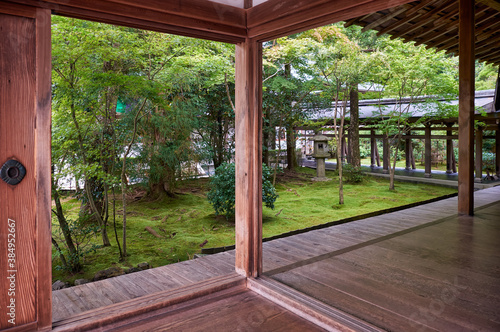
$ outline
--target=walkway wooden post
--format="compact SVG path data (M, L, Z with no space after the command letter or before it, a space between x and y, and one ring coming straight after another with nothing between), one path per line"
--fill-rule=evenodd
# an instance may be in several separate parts
M236 45L235 86L236 84L235 145L236 183L235 227L236 237L236 247L235 268L238 273L248 277L258 277L262 270L262 137L262 44L248 38L245 42Z
M496 156L495 154L496 164L496 168L495 166L496 171L496 175L500 177L500 124L497 125L497 126L495 138L495 147Z
M425 171L424 175L427 179L428 178L432 176L431 171L432 162L431 155L431 126L426 124L425 129L425 152L424 150L425 158L425 162L424 160L425 167Z
M370 148L371 166L373 169L376 165L376 145L375 130L372 129L370 132L370 144L371 142Z
M387 173L389 172L390 154L389 144L389 140L387 135L384 135L383 140L383 173Z
M8 182L0 181L0 330L31 331L49 330L52 325L52 298L51 287L52 283L51 240L51 131L51 15L50 10L12 4L0 6L0 102L0 167L10 160L21 163L24 167L26 173L20 182L13 181L22 170L18 164L5 167Z
M459 115L458 119L459 127L459 150L458 195L458 213L464 215L473 215L474 203L473 199L474 179L473 151L474 141L474 83L475 79L474 75L475 67L475 46L474 42L475 36L475 12L474 1L468 0L460 0L459 5Z
M405 139L405 155L406 165L405 169L407 170L411 170L411 153L412 145L411 138L409 137L407 137L411 135L411 132L409 132L404 136L407 136Z
M452 124L450 123L445 125L447 126L446 133L447 138L446 141L446 173L448 174L452 174L453 172L452 167L453 169L452 163L453 165L453 141L451 137L452 135Z
M475 138L475 177L474 182L478 182L476 183L482 182L482 168L483 164L482 159L483 134L483 129L481 126L477 128Z

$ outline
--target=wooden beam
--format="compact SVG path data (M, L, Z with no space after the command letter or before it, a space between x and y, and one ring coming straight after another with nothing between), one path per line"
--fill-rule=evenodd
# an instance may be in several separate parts
M482 3L487 6L500 12L500 3L498 1L492 0L475 0L478 2Z
M426 1L422 1L406 12L406 14L405 18L397 20L396 22L386 27L378 32L377 35L381 35L387 33L391 33L391 31L400 27L406 24L422 15L421 11L426 7L436 2L436 0L424 0Z
M435 40L440 37L448 33L450 33L454 30L458 31L458 10L450 13L434 21L432 28L425 31L425 29L419 33L418 41L414 45L427 44L431 41ZM485 6L482 6L476 10L476 19L478 22L489 18L497 14L491 11L487 12L490 8ZM450 21L450 19L454 18L457 17L456 20Z
M262 44L248 38L245 43L236 44L236 99L235 144L236 182L236 256L235 267L237 272L248 277L258 277L262 271Z
M403 29L399 32L391 35L392 39L400 37L403 35L408 35L423 26L431 22L437 18L437 16L443 12L448 10L456 5L456 0L451 0L442 4L444 5L439 6L428 12L419 18L417 23L414 24L407 29Z
M473 174L474 172L473 161L474 127L474 89L475 73L474 38L475 34L474 13L474 3L469 0L460 0L459 5L460 20L459 39L460 48L459 53L459 164L460 166L458 176L458 213L464 215L473 215L474 207L474 198L473 194L474 186Z
M498 18L492 17L482 23L477 25L475 32L476 39L481 40L485 39L494 34L498 32L495 27L500 25ZM445 50L454 49L454 45L458 47L459 42L457 38L453 38L441 46L437 48L438 51ZM484 31L488 29L493 29L489 33L483 34L481 33Z
M169 0L165 3L158 0L147 0L140 2L128 0L99 1L85 0L48 0L44 1L34 0L9 0L9 1L41 8L49 9L55 14L76 18L112 24L176 34L231 43L235 43L243 41L246 35L245 20L245 10L212 2L196 0L189 0L188 3L193 3L192 7L187 6L184 2ZM201 3L214 4L204 8ZM202 14L206 9L206 15Z
M347 20L354 17L358 17L406 3L411 2L411 0L397 0L389 2L381 0L340 0L336 1L322 0L270 0L260 5L249 9L247 20L249 29L247 34L251 38L255 38L261 41L265 41L299 32L340 21Z
M403 5L385 15L381 18L363 27L362 32L365 32L371 29L373 29L391 20L392 19L408 10L409 5Z

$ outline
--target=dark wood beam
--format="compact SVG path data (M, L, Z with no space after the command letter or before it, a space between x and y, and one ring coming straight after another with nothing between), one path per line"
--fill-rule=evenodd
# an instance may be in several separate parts
M474 209L474 195L473 197L474 183L473 177L474 171L473 159L474 129L474 91L475 73L474 38L475 34L474 13L474 3L469 0L460 0L459 4L460 22L459 36L460 40L459 59L459 163L460 167L458 175L458 213L464 215L473 215Z
M196 0L190 0L181 2L173 0L162 1L156 0L146 0L139 2L128 0L98 1L84 0L47 0L43 1L37 0L8 0L12 2L33 6L40 8L50 9L52 13L70 17L106 23L175 34L198 38L234 43L243 41L246 35L245 20L245 10L212 2ZM191 8L186 4L192 4Z
M270 0L260 5L249 9L247 20L249 29L248 36L263 41L269 40L344 20L370 14L374 12L397 6L406 3L411 2L411 0L397 0L389 2L381 0L340 0L336 1L322 0Z
M410 6L408 5L403 5L397 8L395 8L391 13L391 11L387 14L385 15L381 18L363 27L362 31L364 32L377 27L391 20L397 16L407 11Z
M407 29L403 29L399 32L390 36L393 39L403 36L401 35L408 35L436 19L443 11L447 11L456 6L456 0L451 0L446 2L442 5L437 7L430 11L420 17L417 22Z
M258 277L262 271L262 44L253 40L247 39L245 43L236 44L236 61L235 70L236 84L235 139L236 193L235 218L236 248L235 267L237 272L247 277Z
M438 40L438 38L444 35L453 31L457 31L452 35L455 35L458 31L458 10L457 10L435 21L432 28L421 32L415 45L428 44L432 41L434 42ZM476 11L476 22L480 23L496 15L498 13L491 11L489 7L485 6L479 6ZM456 17L456 19L450 22L449 20ZM440 43L443 41L441 39ZM424 36L428 36L424 38Z
M348 27L352 25L358 23L356 22L361 22L376 14L377 13L369 13L371 14L364 15L364 16L349 20L345 23L345 27Z
M451 30L457 27L459 21L453 20L455 21L449 21L458 16L458 12L452 11L446 15L439 18L434 21L431 28L427 28L423 27L421 29L417 34L417 40L415 44L417 46L435 38L436 38L445 34Z
M500 26L500 20L496 17L492 17L485 21L481 24L477 24L475 32L476 39L481 40L487 39L491 35L497 33L496 27ZM437 51L444 50L457 49L459 43L457 38L453 38L441 46L437 47ZM481 34L484 31L488 29L492 30L488 33Z
M390 33L394 30L404 25L417 18L423 14L423 9L428 6L436 2L436 0L426 0L422 1L406 12L405 18L397 20L396 22L388 26L381 30L376 34L380 36L385 33Z

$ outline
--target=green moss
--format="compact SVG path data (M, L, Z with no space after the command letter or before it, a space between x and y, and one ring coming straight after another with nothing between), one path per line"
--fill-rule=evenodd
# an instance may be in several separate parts
M108 233L113 246L99 249L94 253L87 255L84 262L84 272L76 275L69 275L53 268L53 278L71 282L79 278L91 279L96 272L114 265L126 268L136 265L141 262L148 262L155 267L189 259L201 251L201 245L207 241L204 247L217 247L235 244L234 223L222 217L216 217L206 198L206 180L192 180L181 183L181 192L174 198L167 197L161 200L153 201L142 200L129 203L127 207L127 248L129 255L126 262L120 262L111 219ZM309 179L315 175L314 170L304 168L298 173L292 174L286 173L279 176L279 182L276 187L279 195L274 210L263 208L263 236L268 237L295 230L370 212L416 202L456 192L454 189L422 184L396 183L396 191L389 191L387 179L367 177L362 184L352 185L344 184L344 206L338 206L338 183L337 179L327 182L313 182ZM64 208L74 217L78 212L80 205L76 199L66 198L63 204ZM121 214L117 213L117 231L121 242L122 223ZM146 225L152 227L162 238L155 237L145 230ZM59 259L54 255L53 267L59 264ZM99 234L93 241L100 245L101 239ZM122 209L121 203L117 200L117 211ZM52 227L57 228L57 222L54 218ZM327 176L333 177L334 173L327 172Z

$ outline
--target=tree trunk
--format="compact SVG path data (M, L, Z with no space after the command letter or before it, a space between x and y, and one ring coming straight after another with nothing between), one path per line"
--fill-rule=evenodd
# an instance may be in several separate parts
M54 200L56 207L56 215L68 249L71 256L69 265L71 272L79 272L82 268L82 267L78 259L78 251L73 241L70 229L69 230L69 225L64 215L61 202L60 203L60 198L59 194L57 190L53 190L53 194ZM55 248L58 249L58 247Z
M337 165L338 172L339 176L339 205L343 205L344 204L343 185L343 166L341 161L339 157L337 160L339 161ZM337 144L337 149L338 151L341 147L341 144ZM342 140L342 136L339 132L340 138L339 142L340 141Z
M295 133L293 129L292 125L288 125L286 129L286 133L287 153L287 169L292 170L299 166L298 165L296 155Z
M358 84L356 83L352 83L350 89L350 128L349 132L350 136L349 140L350 144L350 163L355 167L360 167L360 160L359 131L359 99Z

